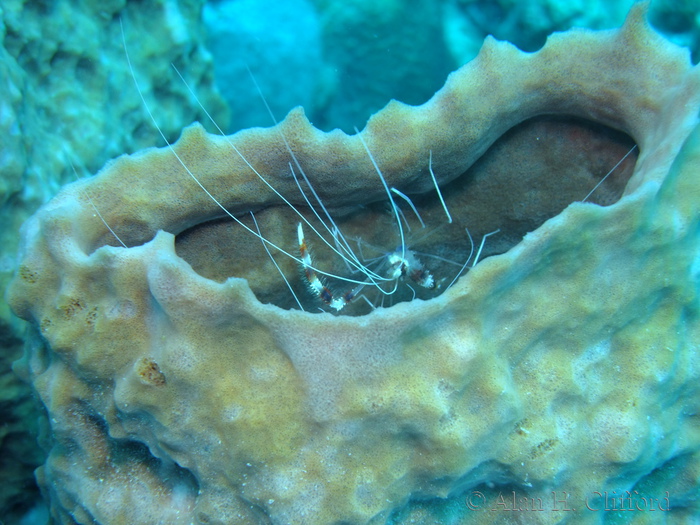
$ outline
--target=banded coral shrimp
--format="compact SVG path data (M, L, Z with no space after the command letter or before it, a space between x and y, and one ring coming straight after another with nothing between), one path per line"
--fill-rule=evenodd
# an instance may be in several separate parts
M255 210L255 215L234 216L200 181L198 175L190 171L185 160L181 159L162 132L141 91L129 57L125 38L122 31L122 36L127 62L144 108L169 148L195 183L200 187L228 218L221 221L208 221L205 228L200 225L178 233L178 251L186 260L190 260L187 254L200 249L190 240L194 237L200 242L213 232L217 238L225 228L224 224L230 220L243 227L244 237L232 239L227 243L211 243L212 247L227 245L245 253L245 257L226 257L221 253L208 258L204 265L193 264L200 273L207 274L213 266L229 266L225 276L246 274L250 282L263 281L250 274L250 268L242 270L249 260L264 261L255 250L256 243L266 252L267 258L276 268L271 272L267 264L262 264L260 274L268 278L280 274L290 290L294 300L300 308L310 287L317 297L347 297L343 304L328 298L326 302L338 311L352 302L347 292L330 292L331 288L350 285L356 290L352 297L363 295L370 289L390 299L387 304L394 303L399 291L399 281L411 281L417 286L431 290L440 289L446 276L436 283L431 273L425 269L414 251L407 248L403 229L411 232L411 222L422 221L410 198L396 188L389 188L367 145L363 141L363 146L390 203L390 209L388 213L376 206L349 207L365 209L350 220L346 211L336 209L330 214L283 135L281 135L289 154L289 169L299 191L296 199L302 198L306 206L294 205L265 178L230 141L231 155L239 157L278 198L283 203L280 207ZM362 221L376 223L391 223L398 232L398 247L390 249L381 247L386 241L384 234L374 238L361 232L367 229L361 225ZM453 276L464 264L436 256L431 256L455 267L450 272ZM407 217L394 200L394 195L413 211L414 216ZM308 245L299 238L303 223L313 238ZM302 278L294 277L287 279L286 274L301 273L290 271L289 264L296 265L303 270ZM290 223L297 224L296 235L274 229L284 229ZM332 264L327 264L327 259L337 259L345 266L338 269ZM329 278L342 284L327 286L317 284ZM342 233L346 226L358 230L348 238ZM121 245L125 244L106 222L105 224ZM434 187L441 202L442 198L433 174ZM285 260L280 266L275 259L280 253ZM415 290L408 285L411 299L417 296ZM297 246L290 245L289 239L297 239ZM356 252L370 252L371 260L363 253L358 256ZM183 82L187 85L179 71L175 70ZM443 207L449 220L449 213L443 202ZM209 115L223 137L223 132ZM381 256L374 255L378 251L384 250ZM298 289L301 280L303 295ZM310 249L313 245L313 262Z
M313 196L313 185L307 184L305 189L299 189L308 206L287 203L283 206L265 208L239 220L251 229L229 228L231 221L211 222L179 235L179 253L187 260L202 247L203 238L218 239L211 246L245 246L246 259L227 257L225 247L217 258L216 268L198 266L196 270L211 277L210 271L220 272L223 266L229 267L221 276L248 274L250 280L261 282L266 278L286 282L294 301L305 310L316 311L321 308L344 313L360 311L421 297L428 298L444 290L446 278L453 279L464 264L437 255L418 251L420 244L431 239L435 232L450 227L446 222L431 230L420 224L423 220L417 210L410 210L411 201L401 204L391 200L327 211L322 199ZM260 277L252 275L248 257L254 258L260 265ZM450 271L444 274L435 270L436 265L422 261L438 261ZM472 250L467 235L463 235L463 251ZM278 297L268 300L278 305L285 299ZM250 236L252 229L265 238ZM261 298L262 287L254 291ZM376 176L382 181L379 169Z
M467 227L478 251L484 236L500 228L501 232L488 238L477 260L507 251L531 231L575 201L584 201L605 205L618 201L633 169L636 156L633 142L622 134L585 122L555 117L545 117L524 123L504 136L463 176L441 188L447 205L453 216L453 224L448 224L440 199L435 191L410 196L427 228L423 228L417 215L405 204L396 199L408 224L404 246L411 250L438 283L434 288L423 287L404 277L398 288L389 296L368 288L364 291L372 306L360 298L343 307L341 314L357 315L371 311L373 306L389 305L418 298L429 299L443 293L460 271L460 265L466 261L469 268L477 258L466 232ZM399 248L396 222L386 201L380 201L361 206L334 210L333 215L347 242L353 245L360 260L380 273L385 271L389 256ZM289 210L274 208L255 213L267 237L285 240L292 251L298 249L296 226L298 221ZM358 276L328 247L312 236L308 241L314 266L336 275ZM299 263L283 257L276 257L286 275L295 277L293 288L307 310L313 311L324 304L315 293L310 293ZM259 243L244 239L240 230L229 230L230 239L226 244L246 243L259 262L267 257ZM323 281L336 294L354 292L356 285L328 277ZM276 276L276 270L268 262L265 274ZM605 182L589 197L589 192L605 177ZM581 146L572 150L570 140ZM284 301L279 295L269 302Z
M506 251L523 237L573 201L582 200L594 185L628 149L629 139L602 131L616 146L613 153L590 155L600 134L594 125L551 117L528 121L509 132L470 170L438 191L413 194L406 200L393 193L382 175L382 159L375 159L371 144L365 145L367 164L375 163L376 187L384 186L383 197L357 204L349 202L324 209L329 190L318 184L312 166L302 165L287 143L288 177L298 189L297 193L276 191L277 204L253 207L245 213L230 214L222 204L220 195L199 185L221 209L221 217L176 232L178 254L203 276L222 282L232 276L246 278L260 300L286 308L300 307L308 311L317 311L325 303L319 298L324 288L310 288L309 267L333 293L328 302L347 293L353 294L340 309L344 315L361 315L376 307L416 299L429 299L443 292L469 263L473 249L467 230L477 242L493 231L501 229L502 233L489 239L475 260ZM577 151L596 158L605 168L584 170L577 182L550 176L577 164L561 153L543 153L547 159L544 179L538 180L533 173L536 169L524 166L534 149L545 145L550 146L566 134L582 136L584 146ZM421 264L436 286L422 286L401 270L409 254L415 255L409 266ZM429 178L431 165L439 173L440 153L429 150L421 161L424 176ZM615 184L610 202L615 201L624 186L625 175L615 175L607 182ZM308 246L309 259L305 261L299 240L299 223L304 231L304 244ZM268 183L265 170L249 164L263 183ZM231 154L246 160L250 155L230 145ZM517 152L504 156L499 152L513 148L513 141ZM198 183L198 174L189 172L190 182ZM446 210L452 210L453 224L446 219ZM184 169L189 171L186 160L180 160ZM406 235L397 234L405 225ZM368 300L356 300L362 294ZM489 175L482 175L485 165ZM551 130L564 127L565 132Z

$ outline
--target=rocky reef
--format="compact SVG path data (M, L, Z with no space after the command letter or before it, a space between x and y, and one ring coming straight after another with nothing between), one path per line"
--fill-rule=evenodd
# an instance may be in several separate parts
M159 137L137 98L123 96L125 86L133 86L125 58L119 20L123 21L126 40L135 44L130 51L146 100L159 115L164 134L174 141L184 123L205 117L201 109L189 103L187 86L167 79L171 62L183 69L195 93L223 123L227 117L224 105L214 89L210 55L203 45L204 34L197 20L202 0L171 2L156 0L145 2L93 2L4 0L0 6L0 288L3 296L15 270L20 225L66 183L95 172L111 158L156 144ZM36 444L37 411L32 409L31 390L13 374L9 364L21 354L23 326L11 313L6 301L0 301L0 338L4 355L0 363L0 383L4 426L0 444L3 467L0 471L0 521L16 524L27 507L37 503L32 471L44 459Z
M391 102L357 135L316 130L297 109L275 128L246 130L223 138L194 125L170 148L150 149L109 162L96 177L68 185L23 226L20 265L7 293L12 310L33 327L18 372L34 386L49 415L48 459L37 475L56 523L157 524L495 523L516 517L524 523L600 523L617 510L616 519L642 523L658 516L673 524L698 517L700 375L698 302L700 230L700 70L691 66L688 52L665 41L646 24L644 5L636 5L621 29L601 32L574 30L553 36L536 54L488 38L476 59L450 75L444 87L421 107ZM302 169L350 244L383 252L396 243L396 224L372 158L390 186L411 197L431 231L423 236L407 208L404 212L417 234L408 240L436 277L437 286L424 296L403 288L397 299L357 301L336 315L316 311L324 304L308 290L297 261L268 246L290 284L288 289L253 229L290 255L298 252L297 221L320 226L298 178ZM477 241L492 231L480 262L449 286L469 251L465 227ZM315 265L337 275L345 266L311 234ZM434 171L454 220L448 226L429 171ZM588 192L608 174L603 186L587 200ZM566 158L558 147L563 144L575 152Z
M111 158L152 145L161 137L141 110L139 98L121 96L124 87L133 85L125 57L119 19L123 20L127 42L139 42L130 53L147 101L159 115L162 129L171 140L178 135L182 121L205 120L204 112L188 102L190 95L185 84L170 82L168 73L171 63L182 68L201 100L222 120L226 117L222 101L214 90L210 55L203 46L204 32L195 21L203 3L197 0L179 2L177 10L158 0L142 7L122 1L75 4L71 2L29 2L9 0L0 7L0 76L1 111L0 128L3 137L2 160L0 164L0 216L4 226L0 233L3 250L0 256L0 286L4 289L11 275L18 242L16 232L29 215L54 195L62 185L88 173L94 173ZM5 304L0 306L0 320L9 320ZM152 43L136 37L147 33Z

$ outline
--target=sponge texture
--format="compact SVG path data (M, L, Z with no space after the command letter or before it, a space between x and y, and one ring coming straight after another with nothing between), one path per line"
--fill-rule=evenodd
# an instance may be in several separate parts
M639 146L639 158L621 199L608 207L575 202L504 253L485 259L438 298L405 302L354 317L286 310L257 300L247 279L234 276L220 282L200 275L176 251L176 235L222 214L183 169L183 162L235 215L279 205L279 200L232 150L232 143L285 195L295 194L284 138L328 204L338 212L380 199L382 190L358 138L315 130L298 110L274 129L243 131L229 138L210 136L197 126L188 128L173 149L149 150L111 162L95 179L70 185L23 226L22 262L8 294L11 307L34 328L20 371L35 387L49 413L52 437L48 461L38 474L59 523L265 523L288 524L365 523L490 523L511 517L512 501L542 501L546 512L532 513L532 523L557 523L564 504L575 523L599 523L609 495L631 493L636 503L678 522L697 514L700 384L698 301L699 266L700 75L684 54L653 33L644 20L643 6L636 6L623 29L599 33L575 31L556 36L535 55L489 39L476 60L450 76L444 88L422 107L393 103L373 117L362 134L391 185L407 192L431 191L425 152L434 151L433 165L443 184L458 177L500 136L523 120L546 112L584 117L627 132ZM128 247L120 247L89 205L91 199ZM234 245L231 256L249 256ZM628 513L630 521L648 514Z

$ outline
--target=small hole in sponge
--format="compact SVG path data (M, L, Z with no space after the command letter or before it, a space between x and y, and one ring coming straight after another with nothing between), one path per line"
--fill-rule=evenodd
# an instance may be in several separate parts
M166 378L153 358L147 357L142 357L135 365L135 370L141 382L146 385L159 387L166 385Z

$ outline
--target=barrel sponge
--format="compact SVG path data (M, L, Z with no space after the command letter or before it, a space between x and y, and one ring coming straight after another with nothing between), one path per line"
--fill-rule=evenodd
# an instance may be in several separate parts
M300 196L289 171L289 146L328 206L338 212L382 198L382 189L358 137L315 130L297 109L275 128L242 131L227 138L207 135L198 125L186 129L174 148L153 149L112 161L96 177L67 186L23 226L20 264L7 296L15 313L30 323L32 335L16 370L32 383L46 408L50 427L49 456L37 475L57 523L169 524L486 523L513 519L514 506L542 506L521 519L550 524L566 518L577 523L600 522L611 502L645 509L621 515L629 521L661 516L674 523L697 516L700 469L699 247L700 189L700 70L691 66L687 53L666 42L647 26L644 4L635 6L622 29L602 32L575 30L553 36L542 50L531 55L489 38L476 60L453 73L432 100L417 108L393 103L375 115L361 133L389 182L406 193L431 191L426 152L433 151L433 169L443 185L460 176L490 145L519 122L540 114L563 114L590 120L626 132L638 146L637 163L620 199L609 207L577 201L503 253L484 259L442 294L429 300L408 301L353 317L286 309L260 301L253 292L257 278L285 286L274 271L216 280L203 276L176 251L176 238L222 213L183 168L183 163L235 215L284 206L231 149L232 144L283 194ZM232 258L251 258L247 244L230 246ZM270 265L265 252L253 265ZM107 222L127 247L117 244Z

